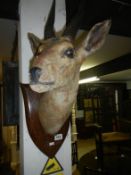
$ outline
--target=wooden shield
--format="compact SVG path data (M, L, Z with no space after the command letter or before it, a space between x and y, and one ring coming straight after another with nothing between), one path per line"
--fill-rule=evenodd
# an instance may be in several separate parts
M38 108L39 103L41 96L41 94L31 90L29 84L21 84L21 87L23 95L25 108L26 117L26 121L29 133L33 141L38 148L46 155L50 158L54 157L57 152L63 143L67 134L69 126L69 123L70 119L67 120L63 126L59 131L59 132L54 135L47 134L41 124L39 119Z

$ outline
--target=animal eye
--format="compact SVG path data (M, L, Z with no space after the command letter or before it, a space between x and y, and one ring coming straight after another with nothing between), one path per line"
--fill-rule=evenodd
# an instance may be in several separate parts
M72 48L67 48L69 49L65 50L64 55L70 58L74 58L74 49Z
M42 53L43 49L43 48L44 47L40 46L37 51L36 54L36 56L38 56Z

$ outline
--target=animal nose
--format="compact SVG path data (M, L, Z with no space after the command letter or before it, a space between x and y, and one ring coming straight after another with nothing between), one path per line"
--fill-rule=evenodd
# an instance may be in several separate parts
M30 74L31 82L36 83L37 83L39 78L41 74L41 69L37 67L34 67L30 69Z

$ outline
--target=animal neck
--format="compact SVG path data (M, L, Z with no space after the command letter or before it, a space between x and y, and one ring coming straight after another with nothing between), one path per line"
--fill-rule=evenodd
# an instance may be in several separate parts
M65 86L58 88L55 89L45 93L41 98L39 108L39 116L41 123L43 127L46 131L47 133L52 134L57 133L61 128L69 116L71 111L71 109L76 98L78 86L78 81L74 82L74 81L69 84Z

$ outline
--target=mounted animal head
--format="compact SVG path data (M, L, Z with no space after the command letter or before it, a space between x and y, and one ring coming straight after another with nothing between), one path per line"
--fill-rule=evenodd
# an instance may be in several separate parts
M87 57L89 55L99 49L103 44L110 28L111 23L109 19L102 22L98 23L91 28L86 37L79 47L75 47L74 42L77 31L77 27L82 17L81 12L76 16L66 28L63 32L61 36L56 36L53 25L54 25L55 4L55 0L54 0L49 14L45 29L44 39L40 39L30 32L28 35L34 56L32 62L30 71L31 81L31 85L32 90L40 93L50 91L57 88L67 86L73 82L78 84L80 67L83 62ZM81 11L81 8L78 10Z

